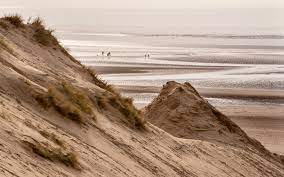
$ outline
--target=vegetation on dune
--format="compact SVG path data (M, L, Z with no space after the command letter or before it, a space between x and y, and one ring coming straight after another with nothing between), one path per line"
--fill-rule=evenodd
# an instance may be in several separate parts
M63 89L67 95L68 95L72 102L79 106L82 111L86 113L90 114L92 113L92 109L90 105L90 102L87 96L81 92L80 92L74 88L74 87L69 84L68 84L65 82L63 82L62 85Z
M42 136L52 141L56 144L61 147L65 147L64 144L65 144L63 140L59 139L55 134L47 132L48 131L43 130L39 132Z
M41 18L37 17L29 24L34 30L34 32L33 37L34 37L36 41L45 46L54 46L59 44L58 40L54 36L53 34L54 30L48 29L45 28L43 21Z
M97 104L100 109L105 109L107 105L108 102L106 93L102 93L104 94L97 95L95 96Z
M129 123L137 128L142 129L146 128L145 127L145 122L142 117L140 111L138 110L134 107L132 99L128 98L125 98L119 95L114 95L109 98L109 103L114 107L118 109L125 117Z
M74 168L79 169L79 164L78 160L76 156L73 152L65 152L60 148L49 148L44 145L42 145L39 143L29 143L29 145L33 152L38 155L42 157L51 161L58 162L60 162L64 164L69 167L73 167Z
M64 82L58 87L51 87L49 88L47 93L43 94L39 94L35 95L35 99L46 109L52 107L59 113L65 117L66 117L72 120L81 124L85 123L84 122L84 117L88 117L92 119L96 119L95 113L94 115L91 105L93 105L92 104L88 96L84 94L84 91L76 89L70 84Z
M112 86L108 84L107 83L107 82L101 79L100 80L97 74L93 69L86 67L83 68L89 73L92 78L92 79L96 86L97 85L99 87L112 93L115 93L116 92Z
M18 14L14 14L10 15L5 15L2 19L8 22L17 28L25 27L24 26L23 20L24 21L22 17ZM3 21L1 26L4 24Z
M93 112L92 107L93 106L88 95L83 94L87 92L76 90L72 85L62 82L59 87L50 87L47 93L35 95L35 99L46 109L53 108L59 113L65 117L70 119L81 124L85 121L85 117L90 117L93 119L97 118ZM139 111L134 107L131 99L125 98L120 95L113 87L103 80L100 79L94 70L83 66L85 71L90 75L94 84L106 91L105 93L96 95L96 103L99 109L105 109L109 105L117 109L126 117L128 122L129 122L136 127L140 128L144 127L144 122L141 116ZM72 57L59 43L57 39L53 35L53 30L46 29L43 20L38 17L33 20L29 20L28 25L33 31L33 38L39 43L44 46L49 46L54 48L55 50L58 49L75 62L80 63ZM4 16L4 22L8 22L17 27L24 25L22 17L19 15L13 15L9 16ZM8 49L8 46L0 39L0 47Z
M133 100L129 98L126 98L122 96L113 87L103 80L99 79L97 73L96 75L95 71L90 68L85 67L85 69L91 76L95 84L106 91L104 94L98 95L96 97L97 102L98 106L102 109L106 108L107 103L111 105L115 108L119 110L127 119L127 121L131 123L133 125L138 128L143 129L145 128L145 122L142 117L139 110L137 110L133 104Z
M139 129L145 129L145 122L142 117L140 111L136 109L131 98L127 98L123 97L119 94L117 92L113 93L107 92L107 91L102 94L98 95L96 95L97 106L98 105L100 109L104 109L103 110L107 108L107 105L111 105L112 107L116 109L125 117L127 122L131 125Z

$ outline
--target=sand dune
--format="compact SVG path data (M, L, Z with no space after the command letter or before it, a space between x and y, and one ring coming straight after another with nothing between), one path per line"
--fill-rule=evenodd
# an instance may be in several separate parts
M226 142L218 143L212 141L196 139L186 139L175 137L150 123L144 122L142 116L133 106L129 99L123 98L104 83L98 80L92 72L77 61L64 50L50 34L37 23L27 25L23 24L16 26L8 20L0 19L0 114L0 176L79 176L86 177L101 176L134 177L179 176L183 177L192 176L269 176L278 177L284 175L283 164L279 155L273 154L266 150L261 151L253 146L244 147L230 144ZM233 132L225 132L233 137ZM243 131L239 128L235 128L239 132ZM199 94L195 92L191 97ZM246 136L245 140L251 139Z

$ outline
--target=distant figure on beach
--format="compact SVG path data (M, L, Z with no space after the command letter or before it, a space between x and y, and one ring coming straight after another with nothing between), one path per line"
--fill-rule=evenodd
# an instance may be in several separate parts
M150 58L150 54L147 53L144 55L145 59L148 58Z
M102 56L104 56L104 51L102 51Z
M111 56L111 52L108 52L107 55L108 58L112 57Z

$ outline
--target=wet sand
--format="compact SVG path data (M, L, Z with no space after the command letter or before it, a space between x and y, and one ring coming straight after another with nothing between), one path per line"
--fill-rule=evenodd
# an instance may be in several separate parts
M94 66L95 69L98 74L112 74L131 73L176 73L174 74L187 72L192 73L196 73L207 72L218 71L228 69L233 67L195 67L197 66L192 67L186 66L182 67L174 68L171 66L163 66L151 68L148 67L150 66L139 66L141 67L134 66L136 67L130 66Z
M235 99L233 98L254 99L274 99L274 101L278 101L283 102L284 100L284 90L279 90L259 89L250 89L234 88L236 89L230 88L196 88L201 95L205 97L226 98L230 98ZM143 93L159 93L161 87L155 86L141 86L121 85L116 85L115 87L122 92Z

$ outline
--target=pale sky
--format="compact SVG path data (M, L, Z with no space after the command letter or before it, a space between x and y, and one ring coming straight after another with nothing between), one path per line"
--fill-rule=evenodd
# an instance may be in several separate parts
M75 8L73 7L92 8L144 8L142 9L153 8L169 9L176 8L284 8L284 0L0 0L0 6L9 7L47 7L49 8L58 7Z

